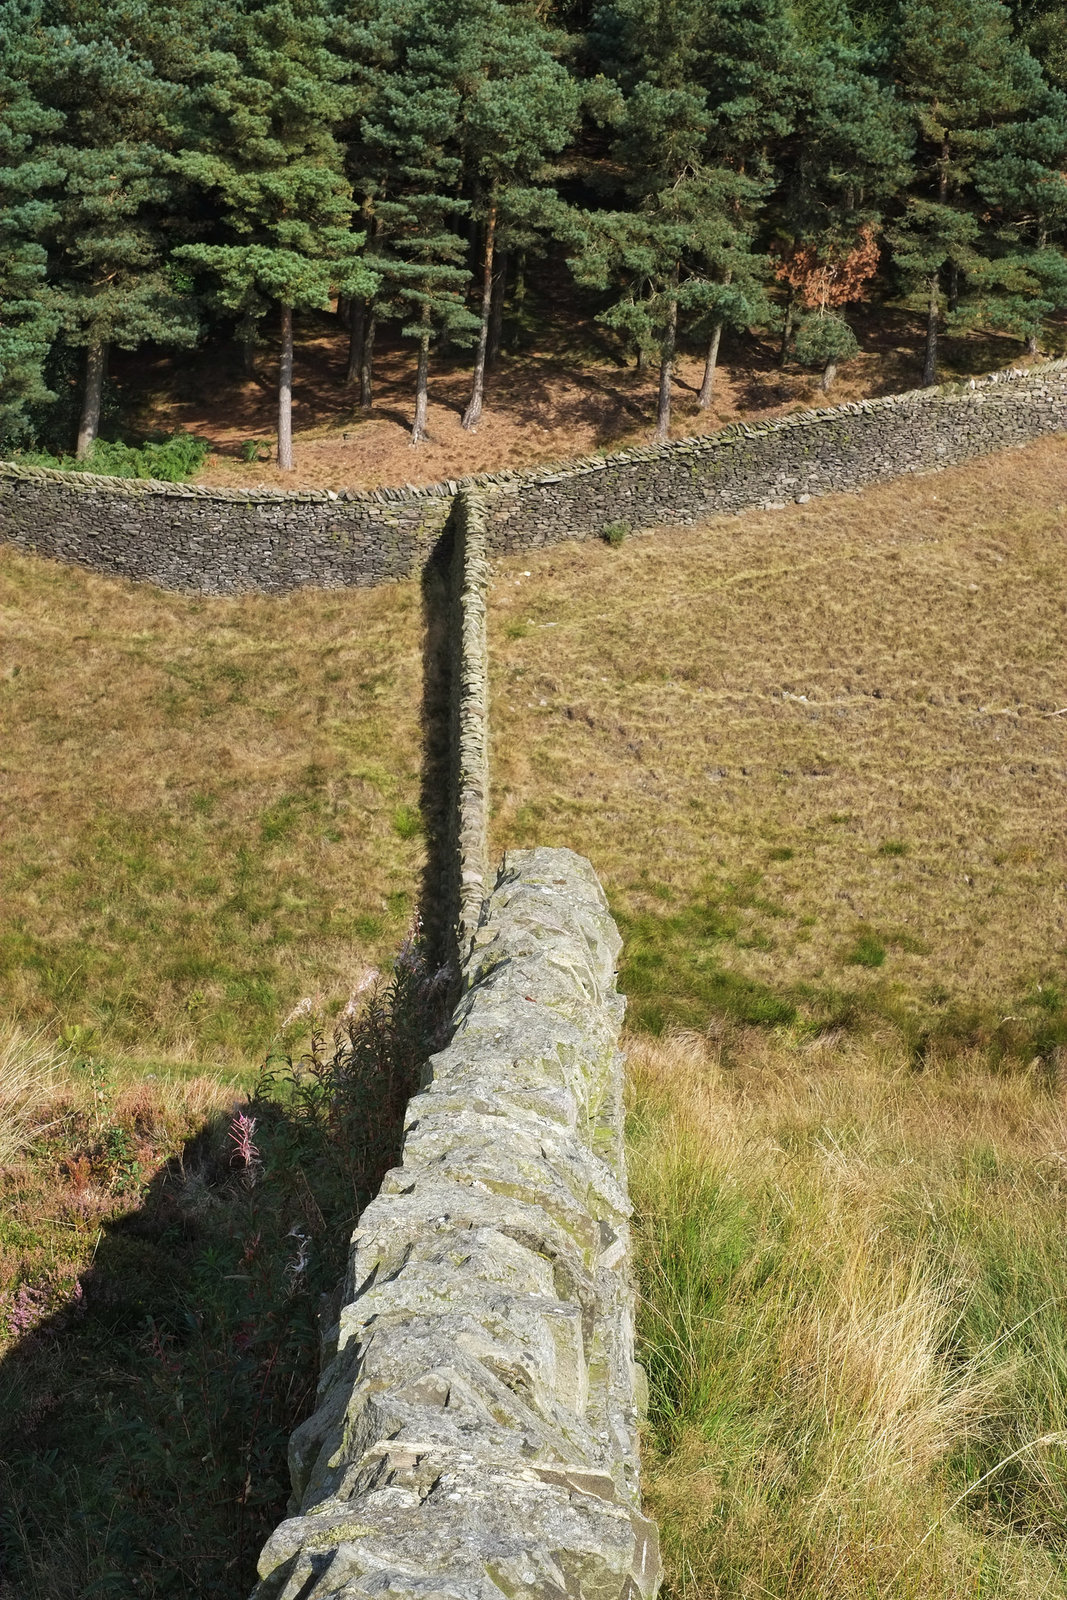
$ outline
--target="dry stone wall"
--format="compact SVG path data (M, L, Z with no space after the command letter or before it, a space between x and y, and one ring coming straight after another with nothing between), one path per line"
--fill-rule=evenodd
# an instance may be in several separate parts
M487 607L489 564L486 546L486 503L478 491L460 490L453 520L455 542L452 559L451 675L451 767L449 810L454 837L447 865L450 880L445 897L451 901L450 925L455 929L456 949L461 960L468 954L488 890L489 718Z
M609 523L623 521L633 529L693 523L716 514L855 488L899 473L933 470L1067 428L1067 362L1058 361L969 384L947 386L803 413L755 426L738 424L715 435L614 453L520 474L490 474L422 489L396 488L367 493L228 491L72 474L0 463L0 537L19 548L175 589L209 593L282 592L304 585L335 587L384 583L421 570L441 536L459 488L479 491L486 500L486 540L489 555L600 534Z
M622 1147L622 1072L617 1043L623 1008L613 977L620 940L590 864L567 850L536 849L507 856L473 940L450 1046L430 1061L425 1087L410 1104L402 1160L359 1221L337 1324L329 1332L317 1408L291 1441L294 1508L263 1549L255 1600L444 1600L652 1600L660 1575L656 1529L640 1510L627 1200Z

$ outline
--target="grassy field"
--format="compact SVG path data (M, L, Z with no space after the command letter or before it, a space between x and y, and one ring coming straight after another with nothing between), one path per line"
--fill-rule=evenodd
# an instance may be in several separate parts
M397 1094L390 1074L338 1102L359 1116L327 1114L323 1098L257 1077L268 1049L306 1049L309 1011L329 1022L375 969L388 969L413 917L426 852L420 811L424 626L419 586L273 599L212 600L163 594L0 550L3 665L0 686L0 1208L0 1594L7 1600L83 1600L84 1595L227 1596L250 1589L257 1550L287 1501L287 1435L310 1405L317 1369L319 1296L336 1284L353 1220L397 1148ZM364 1020L388 1036L388 990ZM251 1133L233 1119L256 1091Z
M749 1028L710 1041L701 1034L635 1042L629 1054L633 1084L630 1167L642 1249L642 1354L650 1375L650 1434L645 1456L645 1496L663 1532L672 1595L692 1600L960 1600L1067 1595L1067 1270L1063 1231L1067 1186L1067 1081L993 1071L980 1056L916 1075L903 1051L858 1040L798 1050L788 1037Z
M860 1600L1067 1595L1067 1051L1067 565L1067 441L1059 439L933 476L684 532L548 551L498 565L491 608L495 843L566 843L594 859L625 935L620 982L630 997L631 1171L641 1252L641 1350L652 1381L645 1485L664 1534L671 1594L689 1600Z
M569 845L594 859L626 938L623 975L635 1025L706 1027L715 1015L801 1027L814 1035L874 1015L912 1042L917 1056L980 1042L1022 1059L1065 1039L1063 977L1067 930L1067 697L1065 548L1067 440L1060 438L944 473L678 533L554 549L499 564L492 597L494 836L498 847L535 840Z
M0 550L0 608L4 665L0 681L0 883L0 995L24 1022L40 1022L118 1059L230 1067L260 1060L285 1015L300 998L319 993L326 1011L343 1003L363 972L395 950L413 913L423 856L420 817L422 609L418 585L322 595L217 600L163 594Z

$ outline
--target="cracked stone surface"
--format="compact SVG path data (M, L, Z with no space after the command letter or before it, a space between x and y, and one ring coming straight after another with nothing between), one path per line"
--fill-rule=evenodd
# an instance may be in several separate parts
M507 856L473 939L450 1045L428 1063L423 1088L409 1106L403 1157L356 1228L337 1322L328 1330L316 1411L292 1436L292 1511L263 1548L254 1600L416 1600L653 1600L661 1577L656 1529L640 1509L636 1395L643 1375L634 1366L629 1226L622 1139L622 1064L617 1044L624 1003L614 990L620 940L590 863L567 850L536 849Z

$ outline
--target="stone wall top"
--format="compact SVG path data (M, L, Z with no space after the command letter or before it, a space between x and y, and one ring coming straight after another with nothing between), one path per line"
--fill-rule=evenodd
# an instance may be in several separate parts
M652 1600L661 1577L656 1529L640 1512L627 1196L622 1148L622 1068L617 1043L623 1008L613 977L620 941L592 867L568 850L535 849L507 856L467 962L452 1042L430 1061L425 1087L409 1106L402 1165L389 1175L355 1230L339 1320L330 1332L316 1410L292 1439L293 1509L263 1549L256 1600L547 1600Z

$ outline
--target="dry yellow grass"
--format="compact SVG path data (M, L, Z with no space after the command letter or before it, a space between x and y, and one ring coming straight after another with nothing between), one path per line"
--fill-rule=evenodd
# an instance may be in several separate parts
M950 1010L995 1012L1009 1032L1050 1009L1044 981L1062 971L1067 934L1067 600L1067 439L1059 437L945 472L685 531L553 549L498 564L492 597L494 844L563 843L589 855L604 879L628 940L626 979L640 1024L705 1025L720 1002L755 1021L845 1014L854 1000L912 1022L915 1038Z
M79 1044L182 1060L246 1060L261 1054L283 1014L300 996L320 991L325 1005L345 999L364 964L377 963L395 949L413 909L423 855L419 828L422 607L416 583L372 591L216 600L172 595L0 550L0 593L3 669L0 679L0 902L0 994L24 1019L80 1029Z
M714 1044L697 1035L631 1040L631 1181L637 1209L642 1287L642 1353L651 1377L651 1425L646 1456L646 1496L665 1533L670 1593L696 1600L773 1595L783 1600L822 1600L1067 1594L1067 1351L1062 1216L1067 1187L1067 1101L1041 1075L994 1075L978 1060L916 1076L902 1051L861 1045L812 1051L761 1030L731 1029Z

